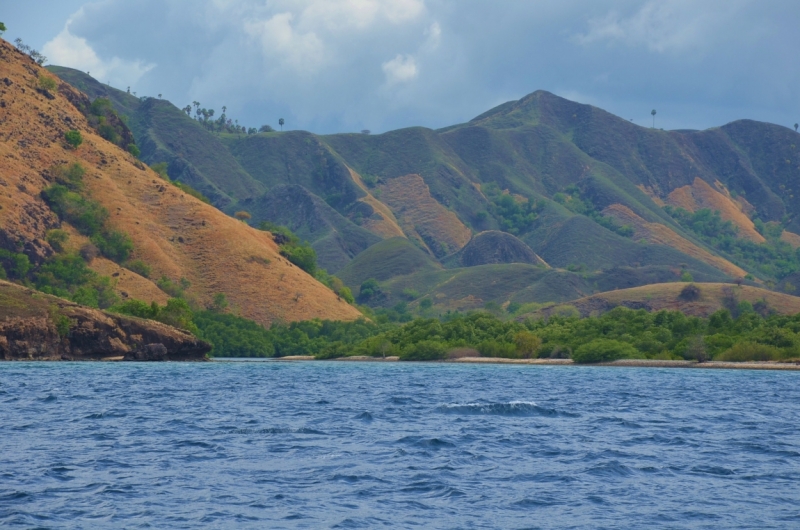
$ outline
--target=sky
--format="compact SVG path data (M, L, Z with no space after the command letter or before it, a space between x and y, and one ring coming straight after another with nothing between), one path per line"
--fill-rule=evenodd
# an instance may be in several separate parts
M369 129L374 133L416 125L437 128L464 122L497 105L541 89L578 102L594 105L643 126L652 126L651 109L657 109L656 127L671 129L703 129L745 118L791 126L800 120L800 3L796 0L529 0L27 0L4 3L0 15L8 30L3 37L10 41L19 38L48 57L50 64L73 67L115 87L150 96L161 94L180 108L194 101L217 112L225 105L229 116L248 126L270 125L278 129L278 118L285 118L285 129L302 129L321 134Z

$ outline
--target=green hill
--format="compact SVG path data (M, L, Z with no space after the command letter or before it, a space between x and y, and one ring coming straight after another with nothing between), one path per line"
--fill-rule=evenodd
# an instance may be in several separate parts
M316 248L321 264L355 288L370 277L380 281L386 295L369 303L384 304L410 297L401 291L440 297L433 302L444 307L471 296L482 301L557 301L642 282L673 281L683 276L717 282L748 274L756 281L790 290L800 263L792 245L800 247L800 196L795 189L800 178L800 136L786 127L744 120L703 131L665 131L638 126L598 108L576 103L541 90L494 108L467 122L437 130L415 126L378 135L352 134L315 135L304 131L227 134L216 132L165 101L151 98L139 99L103 85L80 72L52 66L51 70L94 97L109 97L120 114L125 114L146 162L168 161L170 176L196 187L229 213L245 208L257 220L287 225ZM470 245L470 232L502 231L509 235ZM535 262L525 248L553 267L571 271L550 271L512 261ZM714 210L720 211L717 221L709 220ZM685 208L684 214L664 207Z

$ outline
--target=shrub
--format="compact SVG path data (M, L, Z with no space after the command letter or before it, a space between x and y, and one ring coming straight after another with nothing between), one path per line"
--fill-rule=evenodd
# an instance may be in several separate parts
M286 245L281 247L280 254L288 259L292 263L313 276L315 274L317 266L316 261L317 258L316 253L312 247L305 245Z
M252 218L251 214L249 212L242 210L243 211L239 211L235 212L234 217L237 219L242 221L246 221Z
M693 280L693 276L688 271L684 271L681 275L680 279L682 283L683 282L692 282Z
M133 243L129 236L123 232L112 230L92 237L92 241L104 256L117 263L121 263L125 262L134 249Z
M351 290L349 287L343 286L339 291L339 296L343 299L349 304L354 304L355 300Z
M151 267L141 260L136 259L125 264L126 268L146 278L149 278L151 273Z
M170 181L173 185L185 193L207 204L210 204L210 199L204 195L187 184L181 182L175 181Z
M701 292L699 288L694 284L689 284L680 291L679 297L681 300L688 301L695 301L699 299Z
M80 131L76 130L70 130L65 133L65 139L69 146L70 146L74 149L76 149L83 143L83 139Z
M405 361L421 361L445 359L447 351L447 346L437 341L429 340L423 340L406 346L400 355L401 359Z
M65 243L69 240L69 235L66 231L59 229L54 229L48 231L45 238L48 243L52 248L58 252L63 252Z
M56 89L57 85L56 81L51 77L44 74L40 74L38 78L38 83L40 88L47 91L52 91Z
M541 338L528 331L519 331L514 337L514 342L516 346L517 353L523 358L531 358L535 357L542 344Z
M4 272L16 279L23 279L31 269L31 264L27 255L21 253L17 253L3 249L0 249L0 266L2 266Z
M194 335L198 335L199 331L193 320L193 314L186 301L178 298L171 298L167 303L158 313L156 320L171 326L188 331Z
M57 182L66 186L73 191L80 191L83 187L83 180L86 170L80 163L76 162L69 165L60 165L54 166L51 170Z
M213 296L211 307L210 305L209 310L220 313L225 311L228 307L229 303L225 294L223 293L218 293Z
M100 251L97 246L92 243L87 243L82 246L80 250L80 254L86 263L91 263L94 259L100 255Z
M128 152L136 158L140 157L141 153L140 149L135 144L131 143L127 147Z
M184 296L185 292L192 284L185 278L181 278L179 282L175 282L163 275L156 283L159 288L167 294L176 298L181 298Z
M381 295L382 294L382 290L377 280L373 278L370 278L362 283L359 290L359 302L364 303L369 301Z
M577 363L589 363L608 362L619 359L636 356L637 352L633 346L627 343L615 340L598 338L591 341L579 347L573 352L572 357L573 361Z
M715 360L721 361L734 362L759 361L768 361L780 359L780 349L774 346L756 343L747 341L736 344L721 354L715 357Z
M429 309L433 306L433 302L430 298L426 298L422 300L421 300L419 304L420 309L425 310Z
M417 299L420 295L418 291L412 288L406 288L402 290L402 295L409 300L413 300Z
M84 198L64 185L55 184L42 191L43 198L59 217L73 225L80 232L85 235L92 236L100 232L109 216L108 211L98 202Z
M110 308L110 311L122 314L153 320L158 316L160 309L156 301L149 304L139 300L131 299Z

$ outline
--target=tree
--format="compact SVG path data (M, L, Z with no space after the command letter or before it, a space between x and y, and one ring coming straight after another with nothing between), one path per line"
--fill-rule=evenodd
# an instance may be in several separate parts
M5 32L7 28L6 27L4 23L0 22L0 36Z
M65 133L65 139L70 146L74 149L76 149L82 144L83 140L80 131L76 130L71 130Z
M225 114L227 110L227 107L223 105L222 107L222 111L224 115Z
M281 128L282 131L282 126L283 126L285 122L286 121L282 118L279 119L279 124Z
M191 116L191 105L188 105L182 109L188 116Z
M239 211L235 212L234 217L239 220L247 222L245 221L249 220L252 217L250 213L246 211L242 210L243 211Z
M366 129L365 129L360 132L363 134L368 135L372 132L370 130Z
M795 123L794 126L796 133L798 130L798 128L799 124L797 123Z
M651 114L653 117L653 129L655 125L655 117L657 113L655 109L654 108L651 112Z
M162 94L160 92L158 95L159 100L160 99L162 98Z

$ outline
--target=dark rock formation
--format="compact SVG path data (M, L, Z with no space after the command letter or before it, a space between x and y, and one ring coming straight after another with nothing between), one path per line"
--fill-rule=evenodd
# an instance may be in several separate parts
M11 283L0 281L0 360L91 360L178 361L203 360L212 347L187 332L154 321L119 315L85 307Z

